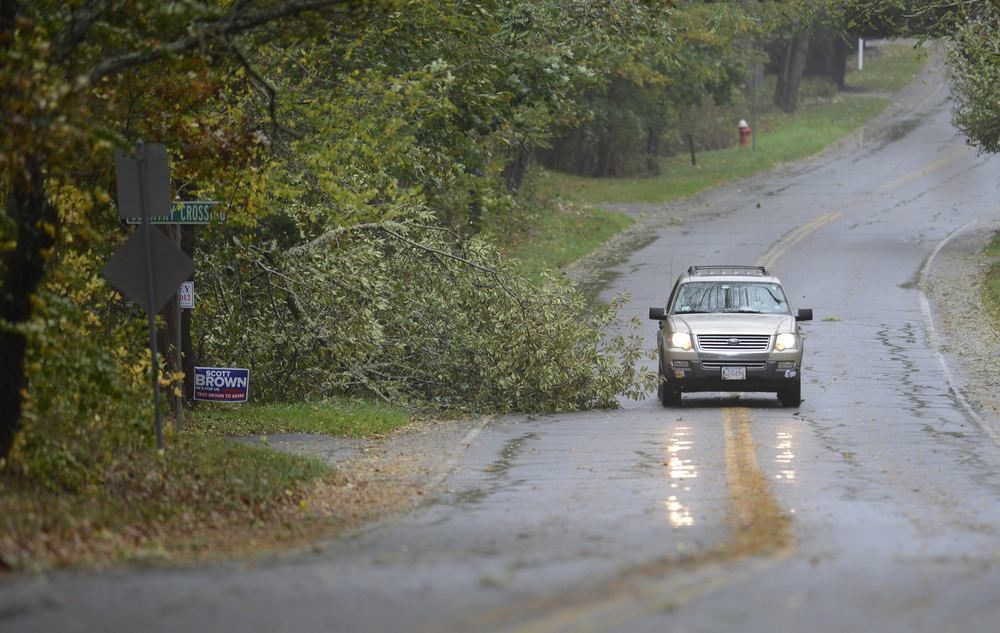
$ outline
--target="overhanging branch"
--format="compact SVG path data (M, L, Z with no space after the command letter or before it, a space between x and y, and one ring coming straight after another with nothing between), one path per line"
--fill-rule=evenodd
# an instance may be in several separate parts
M103 77L115 74L129 68L147 64L172 56L188 52L201 47L208 41L222 39L240 34L279 20L329 8L361 3L339 0L291 0L265 10L249 11L250 2L237 2L229 13L215 20L202 25L192 25L187 35L166 43L143 50L131 52L104 60L93 66L85 75L89 83L93 84Z

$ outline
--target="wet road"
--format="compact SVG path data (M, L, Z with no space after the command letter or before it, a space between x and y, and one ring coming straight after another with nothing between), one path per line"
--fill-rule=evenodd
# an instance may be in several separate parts
M470 431L466 450L438 500L398 520L289 560L177 570L118 571L94 575L59 574L0 585L0 626L6 631L185 630L298 631L508 630L531 631L996 631L1000 620L1000 451L995 419L970 414L955 397L930 342L918 282L921 269L938 244L967 223L1000 215L1000 158L978 157L950 125L947 90L932 85L916 91L913 100L874 141L745 186L721 189L703 197L705 209L657 229L655 240L622 262L606 294L628 289L634 298L626 310L643 317L649 305L661 305L677 271L690 264L763 262L783 279L794 307L813 307L817 320L807 324L802 407L783 410L771 394L687 396L681 409L663 409L652 399L616 411L498 420ZM652 346L655 323L645 321L644 332Z

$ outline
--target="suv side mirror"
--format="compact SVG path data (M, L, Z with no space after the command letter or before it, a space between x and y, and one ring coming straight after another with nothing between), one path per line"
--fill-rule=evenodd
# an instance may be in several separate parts
M798 321L811 321L813 318L813 309L799 309L795 319Z
M649 319L654 320L662 321L666 319L666 312L665 308L655 307L649 307Z

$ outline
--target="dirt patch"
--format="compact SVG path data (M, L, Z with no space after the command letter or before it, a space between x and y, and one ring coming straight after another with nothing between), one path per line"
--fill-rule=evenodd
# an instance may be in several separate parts
M488 417L474 420L420 422L383 438L371 439L343 438L319 435L287 434L263 437L273 449L296 454L323 458L337 469L338 477L317 482L306 495L299 519L307 528L291 543L287 540L281 544L281 550L297 545L314 549L323 547L321 542L360 528L368 529L404 514L436 498L445 477L452 471L478 431L489 422Z

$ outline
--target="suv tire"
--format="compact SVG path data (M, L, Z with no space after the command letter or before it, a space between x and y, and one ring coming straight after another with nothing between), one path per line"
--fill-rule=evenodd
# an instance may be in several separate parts
M660 357L659 366L659 381L657 391L658 398L664 407L676 407L681 405L681 394L680 390L671 387L663 370L663 361Z
M783 407L798 407L801 402L801 375L796 377L792 383L778 392L778 397Z

